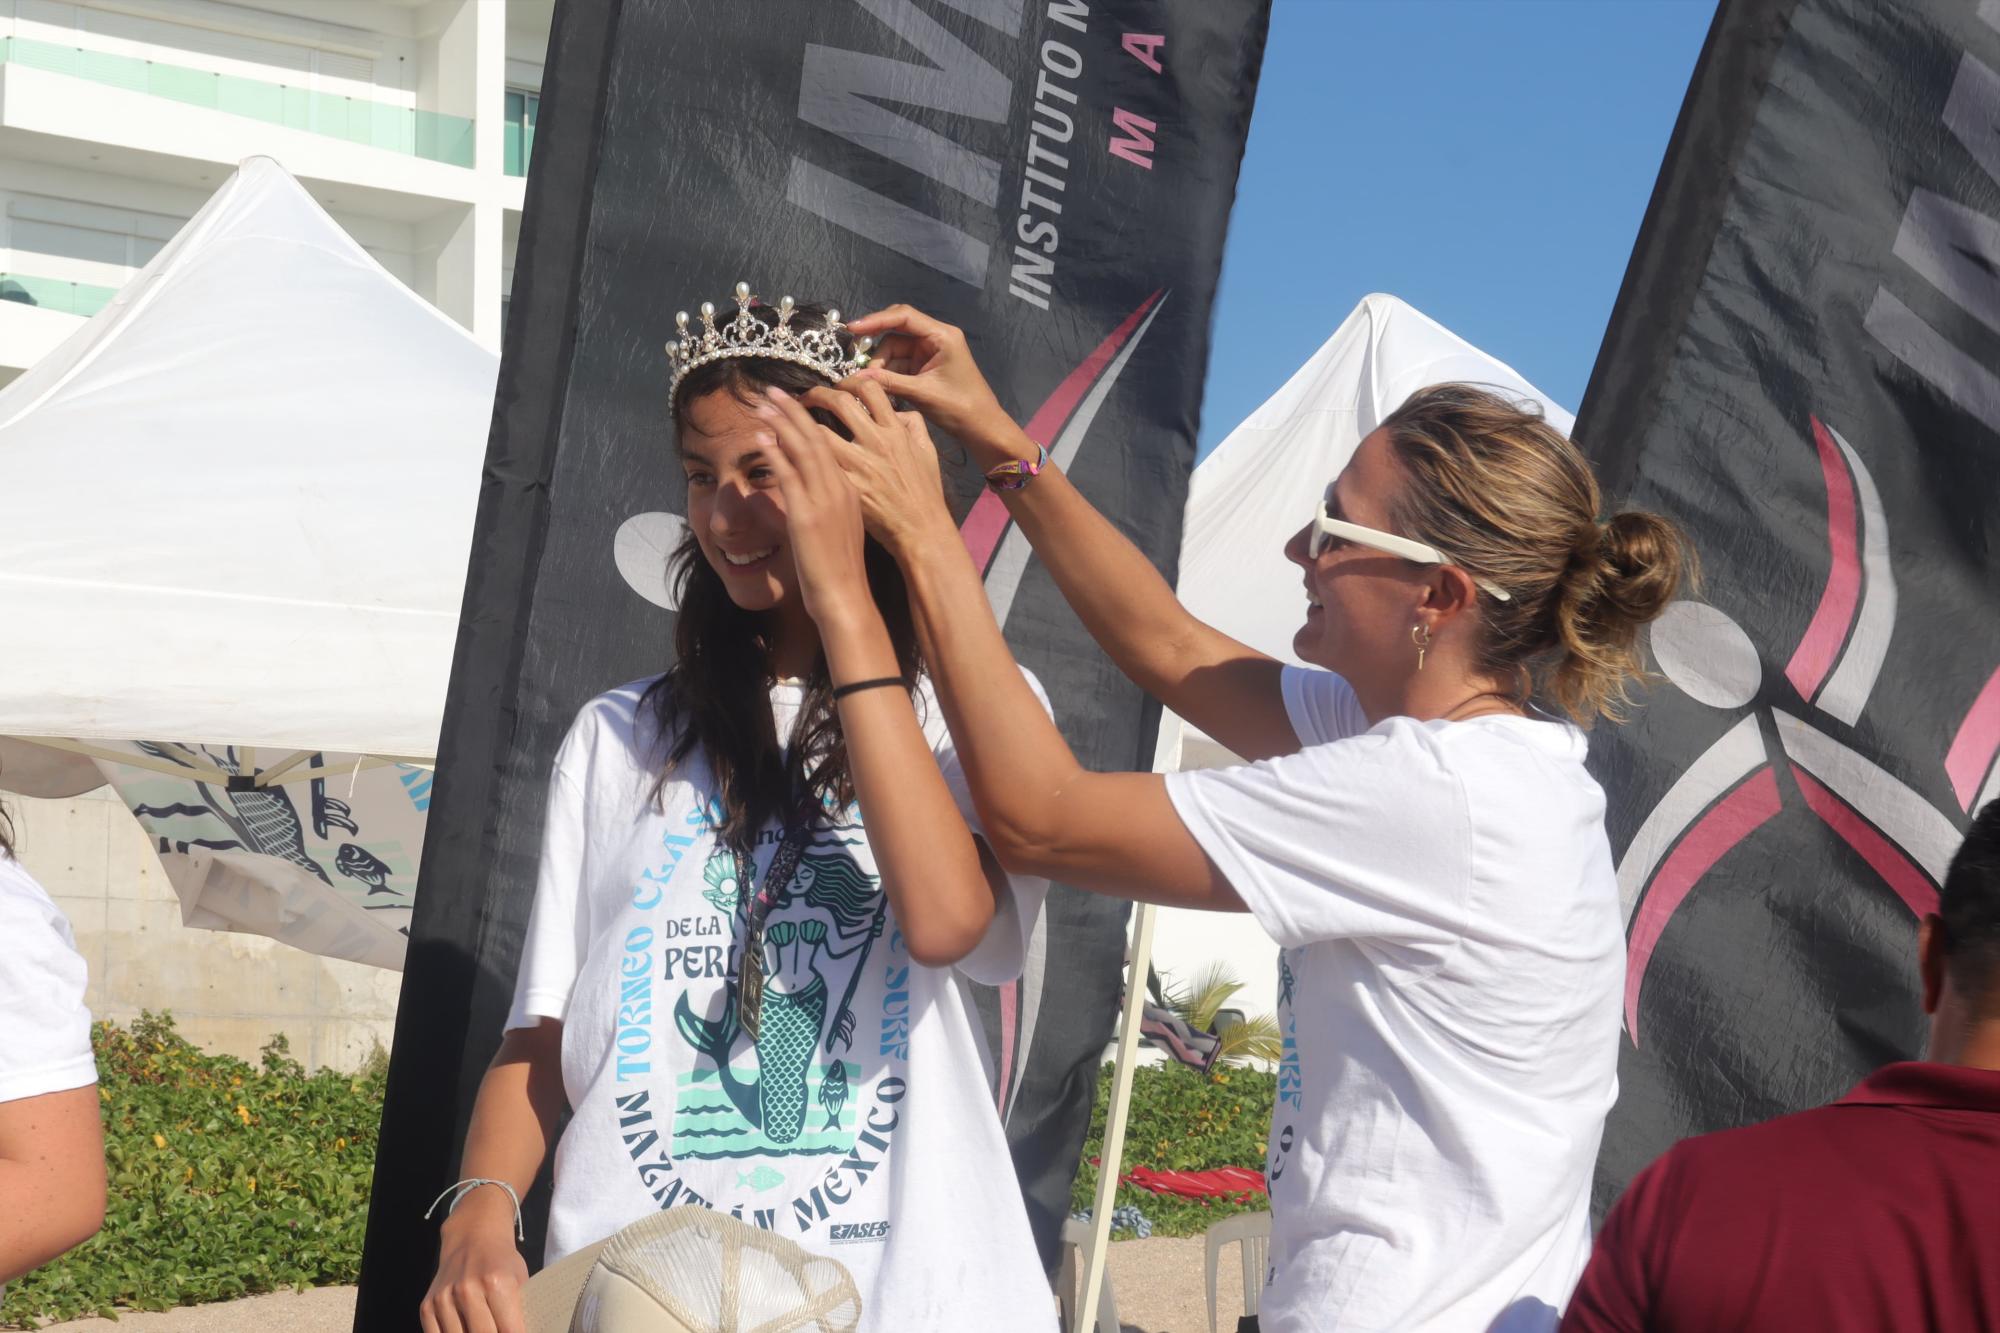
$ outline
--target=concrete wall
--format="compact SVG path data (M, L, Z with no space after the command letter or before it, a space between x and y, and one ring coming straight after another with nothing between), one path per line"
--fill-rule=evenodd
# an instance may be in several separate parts
M15 825L16 854L69 918L90 972L87 1002L94 1016L124 1022L147 1010L171 1010L181 1033L205 1048L252 1060L274 1032L287 1035L293 1055L309 1068L354 1069L391 1041L402 974L305 953L256 936L192 929L181 925L179 904L145 834L129 813L107 790L67 800L38 801L11 795L3 797Z

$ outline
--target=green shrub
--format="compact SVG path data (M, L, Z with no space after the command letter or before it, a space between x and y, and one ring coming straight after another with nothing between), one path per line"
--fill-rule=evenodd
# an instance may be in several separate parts
M178 1035L169 1016L145 1015L127 1030L105 1022L93 1026L109 1178L108 1216L100 1234L75 1251L9 1285L0 1308L0 1327L34 1328L38 1319L63 1319L124 1309L156 1310L274 1290L354 1281L358 1273L384 1087L383 1061L353 1075L325 1071L308 1076L279 1035L263 1050L261 1069L233 1057L208 1055Z
M38 1321L136 1309L158 1310L281 1289L350 1282L358 1276L386 1069L379 1054L358 1074L305 1073L279 1035L263 1051L261 1068L231 1057L206 1054L178 1035L170 1017L147 1014L127 1029L103 1022L93 1027L110 1183L106 1225L90 1243L9 1285L0 1306L0 1328L34 1328ZM1185 1171L1233 1164L1261 1171L1276 1081L1272 1074L1232 1067L1208 1077L1170 1063L1136 1071L1124 1164ZM1160 1235L1197 1235L1222 1215L1265 1208L1261 1194L1246 1202L1180 1200L1121 1185L1115 1203L1140 1207ZM1093 1121L1073 1195L1074 1210L1092 1207L1110 1086L1111 1065L1101 1069Z
M1196 1170L1235 1165L1262 1172L1266 1158L1266 1137L1275 1096L1276 1075L1242 1067L1219 1069L1207 1076L1172 1062L1136 1069L1121 1174L1140 1164L1158 1170ZM1120 1184L1113 1206L1135 1205L1146 1215L1156 1236L1199 1235L1216 1220L1233 1213L1267 1209L1266 1197L1258 1193L1246 1202L1180 1199ZM1100 1155L1110 1094L1112 1065L1101 1068L1092 1122L1072 1196L1072 1212L1093 1209L1099 1173L1090 1160Z

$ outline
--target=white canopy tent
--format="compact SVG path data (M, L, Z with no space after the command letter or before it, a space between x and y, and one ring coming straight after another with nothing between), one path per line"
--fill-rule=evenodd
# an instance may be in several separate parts
M199 790L184 801L155 789L143 802L164 825L150 824L189 923L256 930L321 952L399 966L406 897L392 882L414 878L429 776L442 716L497 371L497 357L374 262L275 161L252 157L107 308L0 394L0 624L7 627L7 669L0 673L0 734L100 760L114 782L172 780ZM10 744L0 758L10 789L51 796L78 789L79 770ZM283 788L311 784L310 819Z
M1417 389L1441 382L1472 382L1540 405L1547 419L1567 435L1575 419L1512 370L1395 297L1376 294L1365 297L1310 360L1194 468L1184 515L1178 594L1195 616L1268 655L1298 665L1291 643L1305 610L1300 572L1282 555L1285 542L1310 517L1312 506L1364 438ZM1101 1284L1113 1195L1119 1172L1146 971L1154 963L1171 972L1226 961L1265 1011L1276 1009L1276 947L1252 918L1141 906L1134 912L1126 1001L1103 1151L1079 1328L1092 1326ZM1238 757L1170 712L1163 716L1155 768L1171 771L1238 763Z

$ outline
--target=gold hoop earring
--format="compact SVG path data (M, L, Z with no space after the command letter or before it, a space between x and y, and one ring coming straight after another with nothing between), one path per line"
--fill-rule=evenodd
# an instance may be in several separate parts
M1431 634L1429 628L1421 622L1412 627L1411 638L1418 650L1418 671L1423 670L1426 652L1431 640Z

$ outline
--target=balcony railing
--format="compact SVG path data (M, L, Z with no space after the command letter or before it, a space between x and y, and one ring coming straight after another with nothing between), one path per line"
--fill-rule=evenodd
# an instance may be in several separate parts
M520 90L508 90L505 97L504 146L504 169L507 176L525 177L532 155L532 147L539 107L539 94Z
M78 283L0 271L0 301L8 301L85 317L96 315L117 293L117 288Z
M473 122L469 119L350 97L52 43L11 37L0 39L0 64L19 64L229 114L462 167L473 166Z

